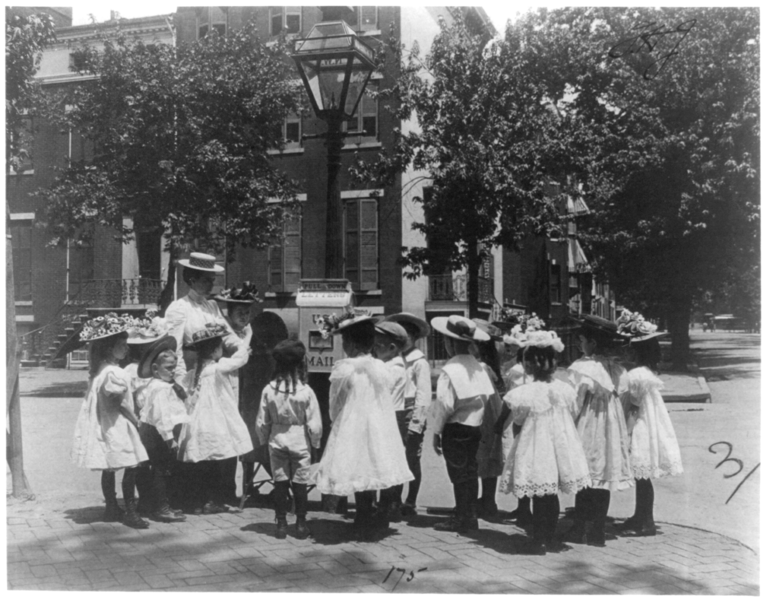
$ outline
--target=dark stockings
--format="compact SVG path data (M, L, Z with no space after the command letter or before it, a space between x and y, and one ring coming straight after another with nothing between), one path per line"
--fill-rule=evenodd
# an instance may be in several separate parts
M103 470L101 477L101 485L103 494L107 504L117 504L116 493L116 479L114 471L109 471Z
M634 517L640 524L654 524L653 514L654 492L652 483L650 479L636 479L636 505Z
M560 508L558 495L554 494L547 495L534 497L534 508L532 517L533 527L533 536L536 541L552 543L556 530Z
M482 493L481 498L484 503L489 503L494 502L496 494L497 482L497 476L492 478L483 478L481 481Z
M122 480L122 486L123 500L127 503L135 499L136 480L139 467L132 467L124 469L124 474Z

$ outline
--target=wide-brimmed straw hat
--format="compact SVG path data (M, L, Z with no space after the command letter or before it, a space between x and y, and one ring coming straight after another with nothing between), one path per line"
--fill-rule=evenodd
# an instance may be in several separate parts
M627 336L621 334L618 330L617 324L607 319L593 315L584 314L572 319L578 324L579 328L584 334L591 333L611 338L615 340L626 340Z
M188 259L182 259L178 260L178 264L186 268L202 271L221 273L225 270L222 266L216 264L214 256L207 254L193 251Z
M119 316L115 312L110 312L105 315L96 317L87 321L84 325L79 336L81 342L89 342L128 332L134 320L127 314Z
M479 329L489 335L491 340L496 341L502 341L503 337L502 334L502 330L493 324L483 319L476 318L472 319Z
M386 317L384 321L391 321L401 323L409 323L416 326L418 329L418 337L421 338L428 336L430 332L430 327L426 321L408 312L402 312Z
M490 336L477 327L476 323L465 317L458 315L452 315L448 317L434 317L431 321L431 326L443 335L452 338L465 341L490 341Z
M624 309L621 314L616 323L618 332L629 339L630 343L636 343L668 335L666 331L657 331L658 327L657 325L645 320L641 314Z
M225 326L217 323L207 323L204 329L197 330L192 335L192 339L189 345L193 346L205 341L226 336L229 332Z
M139 362L137 373L139 378L150 378L153 376L152 369L152 365L159 354L166 350L176 351L177 347L177 342L175 338L167 334L154 340L145 350Z
M258 295L258 290L255 285L246 280L239 288L235 286L222 290L214 299L218 301L234 304L240 304L251 305L256 302L260 302L264 301Z
M379 319L373 317L366 309L352 309L340 315L335 314L323 315L317 320L322 336L327 339L330 335L341 334L358 325L368 322L372 325Z
M166 319L157 316L157 311L153 310L147 310L145 316L133 319L129 332L128 344L137 345L148 344L156 341L168 333L169 328Z

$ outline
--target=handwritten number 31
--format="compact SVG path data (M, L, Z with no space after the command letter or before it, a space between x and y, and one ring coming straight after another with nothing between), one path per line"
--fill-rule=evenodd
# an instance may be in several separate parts
M719 453L713 448L719 445L727 446L728 450L726 457L716 465L716 469L725 463L730 462L736 463L739 467L737 471L729 474L724 474L724 478L730 478L740 474L744 467L744 466L741 460L736 458L731 458L733 447L729 442L721 441L710 445L708 449L711 453L715 454ZM744 482L761 466L759 462L754 468L750 470L740 482L726 501L725 504L728 504L729 502L738 491Z

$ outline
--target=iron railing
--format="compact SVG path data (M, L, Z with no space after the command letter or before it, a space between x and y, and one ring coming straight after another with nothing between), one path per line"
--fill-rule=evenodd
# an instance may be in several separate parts
M69 300L61 305L49 323L37 329L20 336L22 358L26 361L38 361L42 359L49 364L55 354L56 349L69 329L75 329L86 315L89 308L112 308L117 311L122 308L158 304L164 283L160 280L137 278L135 279L89 280L80 282L74 295L70 296Z
M434 301L444 301L467 302L467 283L468 279L466 274L446 274L444 275L433 275L429 276L429 300ZM491 304L495 302L494 295L494 278L478 277L479 291L479 302Z

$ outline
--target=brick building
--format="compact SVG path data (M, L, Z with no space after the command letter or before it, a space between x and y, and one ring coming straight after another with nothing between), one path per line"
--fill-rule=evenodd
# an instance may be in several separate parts
M141 272L135 244L119 245L107 231L98 232L91 247L46 248L44 233L33 227L36 207L28 192L53 182L53 167L87 151L75 132L62 133L40 122L33 146L34 162L26 172L8 176L6 187L11 208L17 284L17 308L20 333L42 327L50 336L62 314L79 312L72 304L96 292L88 306L142 307L151 304L166 274L168 257L162 252L159 239L142 244ZM424 246L429 242L411 228L412 221L423 220L422 206L416 201L430 191L419 178L425 174L409 170L384 189L357 189L346 173L356 155L374 161L379 151L392 146L394 128L400 127L405 133L417 124L398 122L372 98L364 95L349 131L361 131L365 134L346 138L342 152L341 185L344 239L344 274L354 287L356 304L380 315L406 311L425 317L468 312L466 274L458 272L404 279L397 263L403 246ZM283 126L285 148L271 153L276 165L300 184L301 216L285 224L284 237L273 241L267 250L240 249L228 264L220 285L232 285L247 279L255 282L264 297L263 310L276 312L292 332L298 329L298 311L294 299L301 279L325 277L326 151L322 139L303 139L303 135L322 134L326 124L310 114L288 116ZM180 7L175 14L115 21L94 25L57 27L58 43L45 51L38 78L47 86L69 85L81 78L69 70L71 42L84 40L99 44L96 35L119 29L158 43L182 44L194 41L213 29L223 34L237 29L253 18L266 42L280 35L299 36L307 34L314 25L328 17L321 7L239 7ZM534 311L555 324L563 321L570 308L585 310L591 287L575 234L571 228L564 240L531 239L519 253L495 248L480 272L480 314L491 319L504 302ZM375 46L390 31L410 48L416 41L425 55L439 29L439 18L451 22L455 10L461 10L476 32L491 37L496 32L482 9L407 6L347 7L341 17L362 37ZM439 360L443 346L435 334L427 343L430 358ZM395 73L374 74L369 86L386 86ZM177 296L185 293L183 281L177 282ZM578 306L571 305L570 300L575 294L580 298Z

